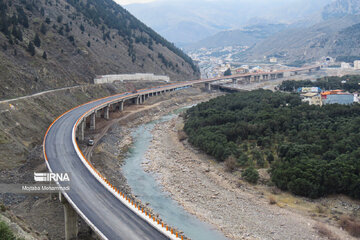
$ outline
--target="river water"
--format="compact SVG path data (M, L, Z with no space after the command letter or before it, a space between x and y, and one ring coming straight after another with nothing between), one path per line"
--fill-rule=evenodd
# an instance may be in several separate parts
M186 236L194 240L223 240L227 239L210 225L201 221L194 216L188 213L175 201L171 197L168 193L163 192L153 175L144 171L142 164L146 159L145 154L147 151L153 137L151 132L155 125L155 124L167 121L177 116L178 113L185 109L180 109L166 116L164 116L158 120L138 126L132 133L133 141L133 145L126 159L123 168L123 173L127 180L128 184L131 188L134 195L144 203L148 203L155 213L159 214L164 221L171 226L176 228L184 232Z

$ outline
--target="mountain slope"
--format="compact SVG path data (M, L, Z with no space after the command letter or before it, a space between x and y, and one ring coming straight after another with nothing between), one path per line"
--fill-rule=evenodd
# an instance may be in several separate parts
M274 35L258 43L253 47L249 49L245 52L236 56L240 60L261 61L264 56L275 56L284 62L291 63L297 61L305 62L308 61L315 61L319 60L323 57L329 56L334 57L351 55L352 56L360 56L360 47L358 38L359 30L356 24L360 23L360 16L348 16L340 19L331 19L307 28L289 29Z
M124 9L111 0L4 0L0 0L0 75L1 79L0 92L0 99L25 95L44 90L87 83L91 83L95 75L117 73L151 72L168 75L174 80L181 80L194 78L198 76L198 70L190 58L185 54L134 17Z
M322 13L323 19L327 20L328 19L335 18L339 18L350 15L356 15L360 14L360 0L337 0L327 5L324 9Z
M218 32L233 29L238 29L246 25L253 24L253 18L258 17L268 21L275 22L290 23L307 18L321 12L322 8L332 0L320 0L316 1L310 0L274 0L270 1L266 0L225 0L221 1L201 0L158 0L153 2L141 4L135 4L125 5L127 9L142 21L146 23L168 39L176 44L197 42ZM202 26L202 31L198 31L198 26ZM181 28L181 32L176 30Z
M285 29L287 25L283 24L256 24L258 25L248 26L243 29L235 30L222 31L212 36L206 38L200 41L193 44L188 45L184 48L189 49L196 49L204 47L208 48L212 48L230 46L251 46L260 41L276 33Z

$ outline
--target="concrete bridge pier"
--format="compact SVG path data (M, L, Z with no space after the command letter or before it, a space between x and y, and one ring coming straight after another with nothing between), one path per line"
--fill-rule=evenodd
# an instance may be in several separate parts
M64 194L59 193L59 199L61 203L62 203L64 207L65 227L65 240L77 239L78 231L78 216L76 212L68 202L66 198L62 195Z
M101 116L101 110L96 110L95 114L96 116L96 117L100 118Z
M124 101L121 101L119 105L119 111L123 111L124 107Z
M80 126L80 141L84 141L85 137L84 135L85 135L86 118L84 118L81 123Z
M105 107L104 110L104 118L108 120L109 119L110 105L109 105Z
M209 83L205 83L205 88L207 91L211 91L211 84Z
M95 130L95 125L96 113L92 113L90 116L90 130Z

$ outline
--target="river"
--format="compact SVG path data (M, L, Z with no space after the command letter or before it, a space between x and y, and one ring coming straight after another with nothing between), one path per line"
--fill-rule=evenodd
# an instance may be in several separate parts
M212 226L201 221L194 216L188 213L175 201L171 197L168 193L164 192L152 174L144 171L142 164L146 160L145 155L153 137L151 132L155 125L155 124L167 121L177 116L178 114L186 108L182 108L160 118L159 120L138 126L132 133L133 141L133 145L129 152L122 169L123 173L127 180L128 184L131 188L134 195L144 203L149 203L149 206L168 224L184 232L186 236L194 240L223 240L227 239L219 231L215 230Z

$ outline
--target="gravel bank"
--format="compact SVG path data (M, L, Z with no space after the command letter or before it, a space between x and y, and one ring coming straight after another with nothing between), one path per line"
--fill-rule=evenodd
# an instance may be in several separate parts
M145 170L154 173L159 182L167 192L189 212L195 215L200 219L214 225L228 237L234 239L328 239L319 235L314 228L317 222L310 218L275 205L270 205L268 198L254 187L240 181L238 177L223 171L223 167L193 149L189 145L178 140L178 130L182 128L182 118L176 118L168 122L157 125L153 132L153 141L147 153L148 161L144 163ZM353 239L345 233L331 226L325 226L342 237L334 239Z

